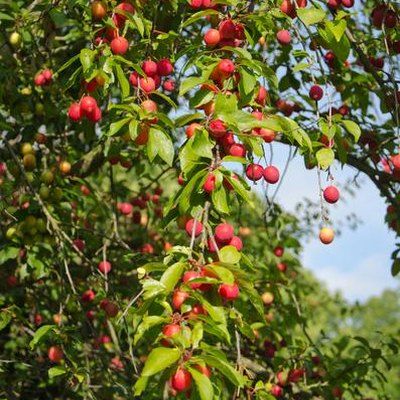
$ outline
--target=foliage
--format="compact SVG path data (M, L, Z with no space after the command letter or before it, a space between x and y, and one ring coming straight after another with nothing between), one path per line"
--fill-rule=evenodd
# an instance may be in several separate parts
M355 310L353 331L344 329L347 306L338 298L334 299L300 267L302 222L285 212L274 201L287 168L280 172L273 164L273 141L279 141L290 147L288 164L294 152L303 155L307 168L316 168L319 177L321 241L327 244L334 238L326 211L328 203L338 201L325 193L322 176L333 186L333 163L347 164L368 175L388 203L387 222L394 231L399 231L398 72L394 65L400 37L392 25L398 24L395 5L372 10L373 24L347 1L348 10L323 4L229 0L212 2L176 0L122 2L70 0L15 1L0 1L1 9L0 121L3 133L1 150L1 269L0 324L0 394L6 398L36 399L75 398L107 399L188 397L201 400L237 398L272 399L358 399L370 394L379 399L389 398L380 388L399 344L390 329L379 339L357 331ZM251 193L252 180L264 189L265 200ZM211 26L220 39L211 45L205 37ZM393 276L400 272L397 248L393 254ZM384 51L388 66L382 69L379 54ZM374 5L368 0L362 12L370 14ZM335 318L326 318L327 309L335 313Z

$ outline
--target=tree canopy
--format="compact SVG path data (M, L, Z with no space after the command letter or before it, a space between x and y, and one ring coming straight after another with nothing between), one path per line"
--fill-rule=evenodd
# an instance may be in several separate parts
M391 399L400 391L393 379L398 372L398 295L389 291L361 306L348 305L340 296L332 295L300 265L301 243L310 227L319 227L321 247L334 241L335 228L329 219L330 204L340 203L340 173L334 176L333 166L348 165L369 177L388 205L385 221L399 235L400 36L397 4L340 0L316 1L166 0L160 1L0 0L1 43L0 124L2 132L0 151L0 247L0 378L0 396L9 399L166 399L172 397L198 399ZM316 171L317 213L304 221L282 209L275 199L293 156L303 156L305 167ZM288 149L286 165L275 165L276 142ZM399 243L393 251L392 276L400 273Z

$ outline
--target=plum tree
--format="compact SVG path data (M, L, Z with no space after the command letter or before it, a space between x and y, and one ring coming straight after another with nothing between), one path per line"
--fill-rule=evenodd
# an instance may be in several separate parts
M3 44L0 48L2 146L0 150L1 230L0 337L1 349L0 392L2 398L122 398L263 399L332 399L338 394L348 400L372 395L386 399L379 387L387 354L396 350L399 343L390 336L375 348L362 337L335 336L338 330L329 317L318 319L320 309L330 310L340 301L329 296L300 265L301 242L321 224L320 239L325 245L333 242L335 222L330 220L328 206L339 201L339 188L345 188L338 165L347 165L369 177L387 203L386 223L399 234L399 136L398 5L365 3L361 9L350 0L309 3L305 0L268 2L194 0L136 1L31 1L3 2L1 13ZM306 168L316 170L315 190L310 195L318 204L316 213L310 206L304 218L286 213L276 200L294 154L304 159ZM393 276L400 272L399 248L393 251Z

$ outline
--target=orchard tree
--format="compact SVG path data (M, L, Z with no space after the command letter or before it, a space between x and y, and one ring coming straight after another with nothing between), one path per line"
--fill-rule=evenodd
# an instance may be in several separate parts
M1 164L1 266L0 327L1 331L0 394L7 399L129 399L191 398L196 399L360 399L372 392L375 399L388 398L379 385L386 379L382 371L390 366L386 356L397 352L398 342L388 333L375 345L362 337L336 333L333 320L316 331L318 309L334 302L300 267L301 220L284 212L275 199L294 154L304 158L305 167L316 171L316 198L321 205L317 225L321 246L331 244L336 233L327 213L333 203L340 205L340 172L334 177L334 166L348 165L371 179L387 203L386 223L398 234L400 162L399 145L400 92L398 11L395 4L366 2L355 5L353 0L309 1L172 0L154 1L15 0L1 3ZM399 246L393 252L392 275L400 272ZM274 164L274 151L287 151L286 165Z

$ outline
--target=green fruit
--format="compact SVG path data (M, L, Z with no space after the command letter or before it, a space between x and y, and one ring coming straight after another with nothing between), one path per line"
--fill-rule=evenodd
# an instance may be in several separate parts
M39 190L39 195L43 200L47 200L49 198L50 194L50 190L49 188L45 186L41 186Z
M36 115L41 116L44 114L44 105L41 103L37 103L35 106L35 111Z
M22 95L31 95L32 93L32 89L30 87L26 87L22 89L21 92Z
M30 154L34 154L34 150L31 144L29 143L23 143L21 146L21 154L24 155Z
M30 215L25 218L24 223L27 229L34 228L35 228L37 220L35 216Z
M26 178L29 183L32 183L34 180L34 174L31 172L27 172L26 174Z
M48 171L44 171L41 176L41 181L46 184L50 185L53 181L54 179L54 175L51 171L47 170Z
M17 32L12 32L9 37L9 41L11 45L15 47L19 47L22 41L22 39L21 35Z
M25 154L23 158L23 164L26 170L30 171L34 169L36 166L36 157L32 154Z
M38 218L36 222L36 228L38 232L42 233L46 232L46 223L44 219L42 218Z
M63 192L61 188L55 187L52 193L52 200L56 201L56 202L61 200L62 198Z
M6 234L6 238L9 240L13 239L15 237L17 233L17 229L15 227L11 227L7 229Z

